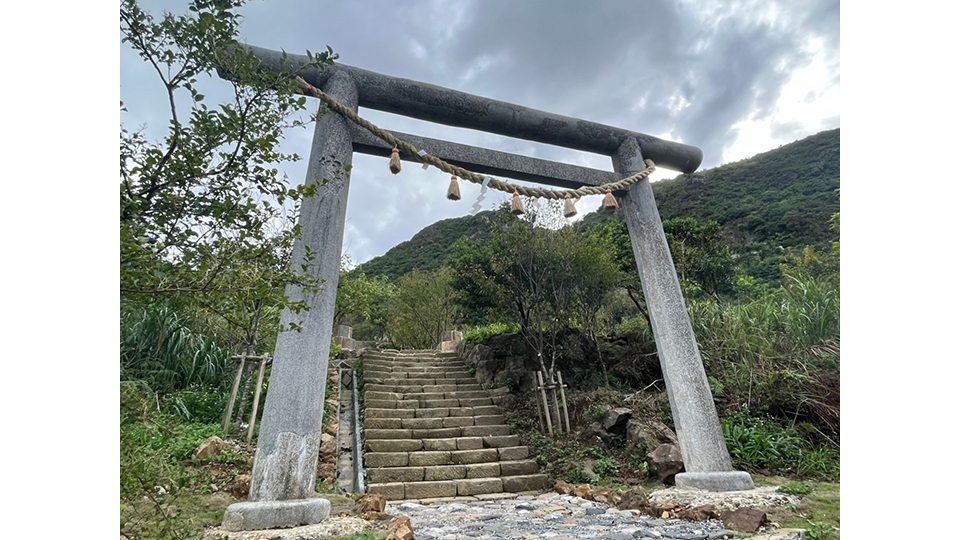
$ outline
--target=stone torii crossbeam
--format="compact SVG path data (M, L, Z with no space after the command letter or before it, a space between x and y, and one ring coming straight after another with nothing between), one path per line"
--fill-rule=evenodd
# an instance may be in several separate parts
M299 220L302 235L293 248L293 264L307 263L311 274L325 282L318 294L307 294L293 284L285 292L293 300L305 300L310 310L298 314L288 310L282 314L281 328L300 323L302 330L279 333L253 468L248 502L230 505L223 520L227 530L276 528L319 522L329 514L329 503L314 496L329 353L350 179L348 171L354 152L389 157L393 148L340 115L331 113L321 116L316 123L305 183L322 187L302 204ZM301 71L303 79L353 110L364 107L419 119L610 156L614 172L569 165L396 132L390 133L448 162L476 172L571 189L614 182L645 169L644 159L651 159L659 166L686 173L696 171L702 160L701 149L614 127L567 117L431 85L339 64L323 69ZM625 216L651 321L686 473L676 475L676 485L718 491L753 489L749 473L733 470L649 180L644 178L616 196ZM282 52L249 46L269 70L280 71L285 58ZM286 55L286 69L309 63L307 56ZM416 156L400 155L403 160L416 161Z

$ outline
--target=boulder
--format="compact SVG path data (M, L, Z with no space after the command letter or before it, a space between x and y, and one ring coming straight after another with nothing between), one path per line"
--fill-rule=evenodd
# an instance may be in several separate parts
M224 487L223 490L240 500L246 499L249 493L251 477L249 474L240 474L235 476L233 480Z
M200 443L195 452L195 459L211 459L217 457L222 452L226 445L226 442L218 436L212 436Z
M594 468L596 461L592 459L585 459L581 465L580 470L581 475L591 483L596 483L600 481L600 476L595 472Z
M761 510L750 507L742 507L732 511L727 511L722 513L721 518L726 528L739 531L748 532L757 532L761 526L768 522L766 513Z
M414 535L411 522L409 517L399 517L386 526L391 531L386 540L414 540Z
M621 407L608 410L604 415L602 421L602 427L609 433L624 434L627 421L632 418L632 409Z
M373 512L379 513L384 511L386 504L385 498L382 494L370 493L359 497L356 501L356 505L358 513Z
M668 444L679 445L677 437L674 431L664 424L656 420L648 420L642 421L630 418L627 422L625 428L625 437L628 447L632 447L639 446L642 442L642 451L647 452L657 448L660 444Z
M675 475L685 470L681 452L678 446L671 444L662 444L653 451L647 454L646 458L650 473L663 483L672 485L675 479Z
M606 447L610 445L611 441L609 434L606 430L604 430L600 422L593 422L585 428L580 434L578 438L585 444L590 445L594 445Z
M712 519L719 519L721 514L717 508L712 504L708 504L680 510L677 514L677 518L689 521L704 521Z
M620 502L618 506L621 510L627 510L634 509L643 511L649 509L649 501L645 491L641 488L636 488L622 493Z
M561 495L566 495L571 494L576 487L575 485L560 480L555 484L554 488L557 493Z

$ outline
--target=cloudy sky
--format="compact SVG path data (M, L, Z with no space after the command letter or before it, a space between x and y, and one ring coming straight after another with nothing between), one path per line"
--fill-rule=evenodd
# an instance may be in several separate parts
M342 63L564 115L612 125L700 147L704 152L703 169L749 157L840 124L840 1L814 0L801 2L757 1L561 1L441 0L405 2L375 0L354 2L254 0L243 8L242 40L250 44L297 54L332 47ZM408 163L397 178L388 173L386 159L357 154L355 158L343 251L358 263L383 253L437 220L467 215L479 188L462 182L463 200L455 203L445 199L448 176ZM608 157L423 122L363 108L359 113L384 128L612 171ZM154 73L123 45L120 52L120 95L129 111L120 117L126 126L148 125L147 133L159 137L167 120L162 90ZM289 132L283 148L307 156L313 127ZM185 14L186 1L147 1L145 9ZM207 102L227 96L228 84L216 78L204 81ZM302 181L307 166L304 161L280 166L292 181ZM577 204L582 213L599 207L600 197L586 197ZM507 198L497 193L483 201L486 209ZM671 178L677 174L663 169L653 179Z

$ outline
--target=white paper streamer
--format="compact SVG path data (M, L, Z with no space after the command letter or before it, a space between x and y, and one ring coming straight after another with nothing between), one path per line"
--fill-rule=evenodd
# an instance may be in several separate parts
M422 149L418 151L418 155L422 157L428 154L427 153L427 152ZM427 163L423 163L422 168L423 170L427 170L429 166L429 164Z

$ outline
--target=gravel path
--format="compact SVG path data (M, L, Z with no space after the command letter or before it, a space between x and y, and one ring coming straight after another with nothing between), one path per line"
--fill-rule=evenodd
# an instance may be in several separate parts
M458 503L434 503L427 505L408 503L387 506L386 513L410 517L417 540L498 539L550 539L554 540L595 539L626 540L643 539L711 540L734 537L734 532L724 529L722 522L715 520L694 522L672 519L661 519L642 515L637 511L622 511L604 504L569 495L547 493L538 496L526 495L515 499Z

